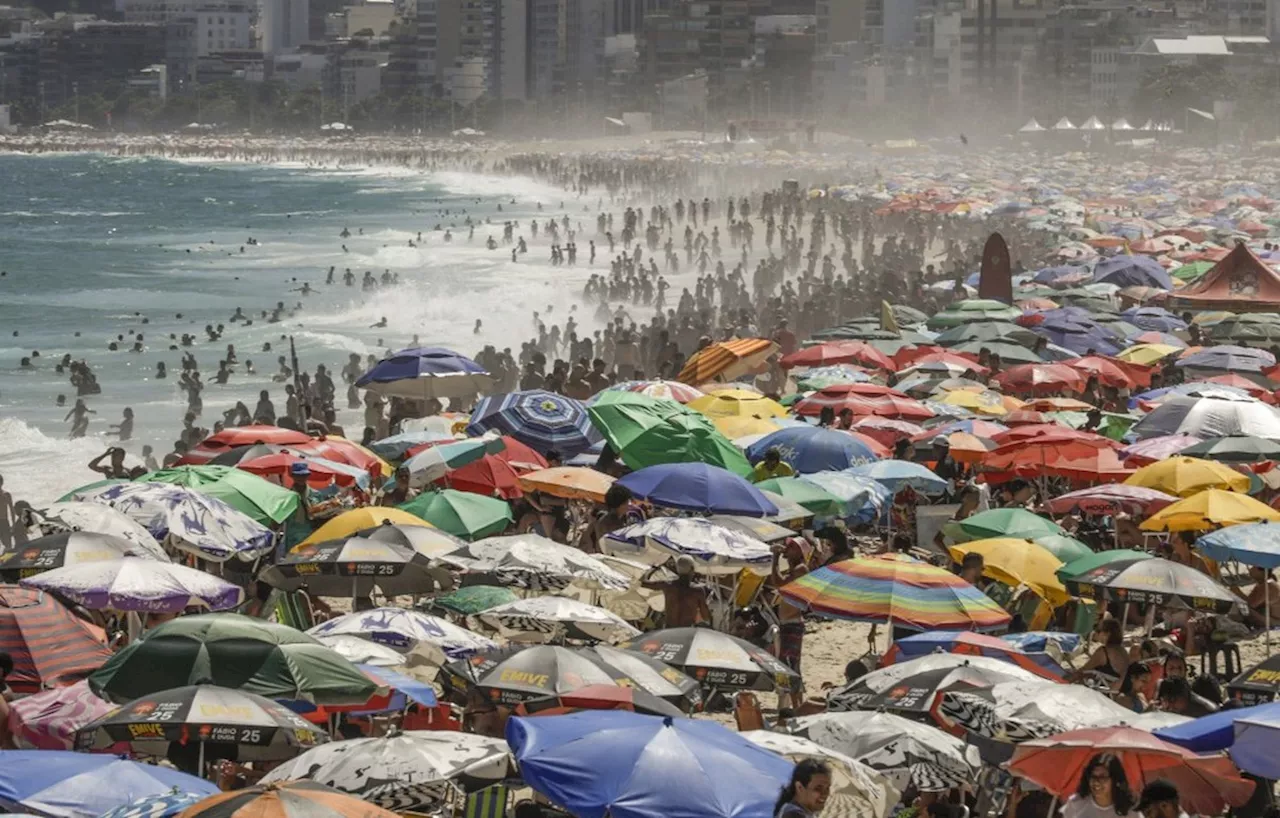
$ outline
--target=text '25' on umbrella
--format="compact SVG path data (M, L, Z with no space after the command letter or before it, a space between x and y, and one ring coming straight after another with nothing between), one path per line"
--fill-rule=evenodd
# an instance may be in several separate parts
M614 711L586 712L547 718L513 718L508 722L507 737L526 783L578 818L771 818L777 794L790 779L793 764L715 723Z
M1060 576L1069 592L1083 597L1104 600L1164 605L1178 599L1195 608L1229 612L1241 602L1240 598L1195 568L1161 558L1150 558L1142 553L1130 558L1121 557L1079 572L1080 562L1069 564L1060 569Z
M652 657L682 671L708 688L759 690L763 691L788 690L799 685L799 675L775 657L744 640L706 628L673 628L646 633L617 646L621 649Z
M0 574L12 579L33 576L47 570L106 561L132 556L168 563L170 558L157 546L149 546L116 536L89 531L68 531L38 538L0 553Z
M305 587L312 593L327 596L350 596L354 598L369 594L376 585L387 596L430 593L437 590L450 590L454 580L447 569L409 547L375 538L357 537L297 546L263 572L262 579L272 586L292 591Z

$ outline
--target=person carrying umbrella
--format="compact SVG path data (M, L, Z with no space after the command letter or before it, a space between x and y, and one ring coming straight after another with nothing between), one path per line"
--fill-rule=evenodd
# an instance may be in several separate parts
M692 557L682 554L648 570L640 578L641 588L662 591L664 598L665 628L691 627L700 624L710 624L712 620L707 600L707 593L704 587L694 582L696 566ZM675 573L674 580L657 580L654 575L665 569L669 569Z

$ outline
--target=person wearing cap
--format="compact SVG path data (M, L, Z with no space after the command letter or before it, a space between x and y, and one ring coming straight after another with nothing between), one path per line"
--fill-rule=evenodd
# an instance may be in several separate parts
M754 467L751 477L752 483L757 483L774 478L794 476L795 472L791 466L782 460L780 450L776 447L770 447L765 453L763 459Z
M1149 783L1143 788L1137 809L1143 814L1144 818L1187 818L1186 813L1181 810L1179 803L1179 793L1177 787L1168 781L1161 779Z
M298 506L285 522L283 545L284 550L288 551L308 537L315 528L311 514L311 492L308 482L310 471L308 464L304 462L294 462L290 468L290 488L298 497Z
M711 617L705 588L694 582L696 567L692 557L682 554L648 570L640 578L641 587L662 592L664 598L665 628L689 627L701 624L711 625ZM666 570L675 573L675 580L655 579L657 572Z

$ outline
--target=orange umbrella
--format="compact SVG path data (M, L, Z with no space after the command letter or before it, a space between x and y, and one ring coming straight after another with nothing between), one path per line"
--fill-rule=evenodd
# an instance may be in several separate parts
M1091 456L1095 456L1100 446L1093 442L1065 435L1059 436L1044 435L1003 445L989 453L982 461L983 471L1013 472L1023 476L1040 476L1048 473L1047 468L1073 460L1086 460Z
M783 368L788 369L795 367L813 367L847 363L856 363L877 368L893 371L897 368L893 360L883 352L862 341L833 341L815 345L784 356L780 362Z
M605 495L615 478L590 468L576 467L558 467L535 471L520 476L519 481L524 492L536 491L553 496L568 499L582 499L603 503Z
M1019 426L1033 424L1047 424L1052 421L1039 411L1031 411L1027 409L1021 409L1012 412L1001 419L1001 421L1010 426Z
M1027 394L1044 394L1062 391L1082 391L1085 385L1085 378L1079 371L1063 364L1022 364L998 373L994 376L994 380L1002 386L1005 391Z
M1043 473L1047 475L1061 477L1075 481L1110 483L1123 481L1136 470L1132 467L1126 465L1117 451L1109 448L1092 449L1082 457L1075 457L1071 451L1064 459L1046 466Z
M1065 365L1077 370L1087 377L1094 376L1102 385L1119 388L1132 388L1136 386L1149 386L1151 377L1151 368L1099 355L1093 355L1066 361Z
M757 370L779 349L776 343L765 339L754 338L750 339L737 339L708 345L690 357L675 380L694 386L714 381L731 381Z

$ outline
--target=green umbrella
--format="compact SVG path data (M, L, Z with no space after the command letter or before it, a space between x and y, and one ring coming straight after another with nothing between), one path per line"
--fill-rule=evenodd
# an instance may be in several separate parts
M941 330L976 321L989 320L1012 320L1021 316L1023 312L1018 308L993 299L967 299L951 305L928 319L926 326L932 330Z
M1113 562L1127 562L1135 560L1152 558L1151 554L1129 549L1119 549L1092 553L1079 559L1068 562L1057 570L1058 579L1075 576L1079 576Z
M989 509L971 516L964 520L946 523L943 528L945 535L957 542L965 542L982 539L1001 537L1032 539L1048 535L1062 535L1066 533L1060 526L1023 508Z
M971 341L952 347L954 351L979 355L983 349L1000 356L1002 364L1042 363L1043 359L1038 354L1024 346L1014 343L995 341Z
M758 489L779 495L799 505L816 515L838 515L843 513L844 507L840 499L816 484L790 477L768 479L755 484Z
M1032 541L1042 546L1060 560L1065 563L1090 556L1094 553L1088 545L1068 535L1062 534L1052 534L1035 537Z
M1216 342L1272 342L1280 340L1280 315L1273 313L1258 313L1233 316L1211 327L1209 337Z
M436 528L455 536L470 540L478 539L501 533L514 521L509 504L503 500L451 489L426 492L398 507L430 523Z
M587 410L592 422L627 466L633 470L666 463L701 462L720 467L742 476L749 475L752 469L744 454L717 430L711 420L702 414L669 400L655 399L634 392L603 392Z
M432 602L433 606L458 615L473 615L497 606L515 601L518 597L514 592L505 587L485 585L476 585L461 588L447 595L435 598Z
M270 482L259 476L231 466L199 465L195 466L180 466L148 473L137 478L135 482L153 482L179 485L219 499L263 525L269 526L286 521L297 508L299 501L296 493Z
M1190 282L1201 277L1209 270L1215 266L1215 262L1201 261L1188 263L1168 271L1172 277L1183 281Z
M1030 329L1005 321L983 321L958 326L941 333L937 336L935 343L944 346L954 346L972 341L991 342L1011 342L1031 347L1039 337Z
M115 478L110 478L97 481L78 487L58 498L57 502L74 502L80 494L101 487L114 484L129 482L128 480Z
M91 689L98 695L122 703L163 690L194 684L213 684L246 691L273 699L302 700L335 705L364 703L378 691L378 686L340 655L297 629L237 614L220 613L178 617L147 632L144 637L116 653L88 678Z

